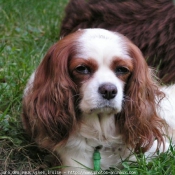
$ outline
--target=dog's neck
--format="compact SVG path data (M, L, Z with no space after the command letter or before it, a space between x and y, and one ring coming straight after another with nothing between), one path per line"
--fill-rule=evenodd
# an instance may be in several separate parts
M84 115L80 130L80 134L89 141L92 140L92 142L99 142L99 145L95 145L93 146L98 146L100 145L105 146L107 144L115 142L116 143L122 143L122 139L115 122L115 116L114 114L110 114L100 113L101 114ZM104 143L105 145L103 145Z

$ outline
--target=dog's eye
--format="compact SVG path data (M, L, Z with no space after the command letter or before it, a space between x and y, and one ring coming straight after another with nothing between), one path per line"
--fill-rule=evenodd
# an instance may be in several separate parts
M86 66L82 65L78 66L77 66L75 70L79 73L82 74L90 74L90 68Z
M116 75L120 75L129 73L130 71L129 72L128 68L120 66L121 67L117 67L115 70Z

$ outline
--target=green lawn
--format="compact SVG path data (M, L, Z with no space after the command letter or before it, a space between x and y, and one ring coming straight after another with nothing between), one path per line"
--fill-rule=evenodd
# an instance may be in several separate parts
M50 46L58 40L60 22L63 16L63 13L67 0L0 0L0 170L30 170L38 169L46 165L42 158L45 158L45 153L36 151L36 147L32 145L24 134L22 128L20 116L21 114L21 105L23 90L30 75L39 63Z
M37 66L50 46L59 39L59 25L64 13L64 8L68 0L0 0L0 77L0 175L2 171L35 171L44 170L50 167L50 163L53 159L46 150L39 150L34 143L31 143L22 128L21 119L21 105L23 90L30 75ZM175 152L172 147L169 152L162 154L152 162L147 164L144 157L138 158L138 163L128 166L127 162L123 163L124 167L124 171L133 171L140 175L145 174L149 175L156 174L175 175Z

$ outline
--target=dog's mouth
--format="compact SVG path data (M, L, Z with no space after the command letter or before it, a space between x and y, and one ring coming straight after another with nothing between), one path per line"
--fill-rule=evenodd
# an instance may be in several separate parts
M112 106L106 105L103 106L90 109L90 113L101 114L101 113L106 114L116 114L120 112L120 109L117 108Z
M122 105L121 104L111 100L112 101L104 100L103 101L101 100L97 101L96 102L94 105L92 105L89 103L88 107L85 109L82 108L81 110L82 112L83 113L92 115L90 114L105 114L107 115L112 114L116 114L120 112L121 112L122 108Z

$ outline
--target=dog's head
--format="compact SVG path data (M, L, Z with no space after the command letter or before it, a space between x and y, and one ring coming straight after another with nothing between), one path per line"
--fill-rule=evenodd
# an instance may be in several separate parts
M162 123L161 119L157 115L156 110L158 101L163 95L159 90L152 77L151 71L148 67L139 49L130 41L122 35L102 29L87 29L80 30L63 38L57 43L51 47L36 71L34 77L29 86L24 96L24 110L23 119L26 129L35 137L38 142L43 142L40 144L46 145L51 141L56 144L65 142L76 128L81 125L81 120L84 114L91 114L93 113L97 115L101 113L108 115L114 114L119 123L120 131L125 141L130 145L134 147L137 145L146 149L150 147L155 138L160 142L162 141L161 131Z

